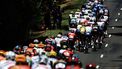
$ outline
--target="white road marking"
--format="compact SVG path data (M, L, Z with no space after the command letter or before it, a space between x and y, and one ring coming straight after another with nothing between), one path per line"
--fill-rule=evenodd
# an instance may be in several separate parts
M118 20L119 19L115 19L116 23Z
M97 64L96 69L99 69L100 66L98 65Z
M106 44L105 47L108 47L108 44Z
M119 9L122 11L122 8Z
M111 33L109 36L110 39L111 35Z
M115 27L112 27L112 29L115 29Z
M118 16L122 14L118 13Z
M100 58L103 58L105 56L102 54L101 53Z

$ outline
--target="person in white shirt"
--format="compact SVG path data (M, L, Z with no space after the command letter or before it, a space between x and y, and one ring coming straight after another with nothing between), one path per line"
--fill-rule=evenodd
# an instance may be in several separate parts
M104 31L105 22L100 21L98 22L97 23L100 31Z
M85 31L86 29L85 34L85 40L90 43L88 44L91 45L92 32L92 26L93 25L89 24L85 26Z
M56 43L57 51L59 51L61 47L62 35L60 34L59 33L55 39Z
M8 69L12 66L16 65L16 62L11 60L4 60L0 61L0 69Z

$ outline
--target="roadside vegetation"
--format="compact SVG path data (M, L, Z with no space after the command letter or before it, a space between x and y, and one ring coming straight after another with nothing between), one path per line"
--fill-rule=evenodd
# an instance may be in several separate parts
M62 29L57 29L51 30L47 29L47 30L42 32L38 32L38 31L33 33L32 31L31 38L39 38L40 37L53 36L51 35L56 36L59 32L63 32L68 31L68 16L71 11L75 11L74 12L78 10L79 9L80 11L80 9L82 5L82 4L86 2L86 0L71 0L65 3L61 4L60 5L60 6L63 11L61 12L63 12L62 15L62 25L61 23Z

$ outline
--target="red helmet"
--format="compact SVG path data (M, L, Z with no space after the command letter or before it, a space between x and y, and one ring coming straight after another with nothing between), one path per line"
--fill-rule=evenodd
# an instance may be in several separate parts
M85 69L96 69L96 65L94 64L87 64Z

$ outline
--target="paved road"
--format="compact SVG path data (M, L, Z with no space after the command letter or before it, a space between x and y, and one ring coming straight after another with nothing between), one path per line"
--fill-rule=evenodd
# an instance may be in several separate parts
M110 12L110 26L108 28L108 32L110 36L111 34L111 37L110 38L106 38L105 41L104 46L103 44L103 48L96 52L90 52L89 54L79 53L81 57L81 60L84 65L90 63L94 63L98 65L99 65L99 69L122 69L122 22L121 24L122 20L122 8L121 10L122 4L121 5L122 1L122 0L105 0L105 5L109 8ZM108 46L105 45L109 44L108 45Z

